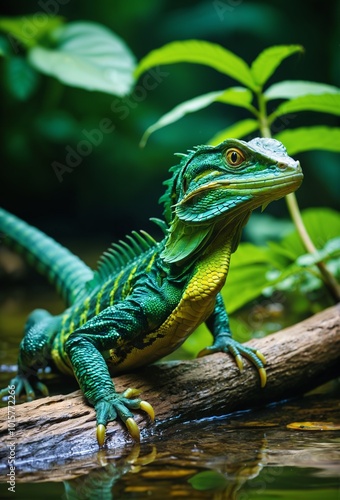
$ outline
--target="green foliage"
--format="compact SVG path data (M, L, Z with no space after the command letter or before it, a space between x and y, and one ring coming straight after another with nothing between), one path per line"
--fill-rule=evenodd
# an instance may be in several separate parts
M340 278L340 214L328 208L319 208L317 209L308 209L302 212L302 216L306 229L313 240L318 250L314 255L307 254L296 229L285 236L278 242L271 241L265 246L259 246L249 243L241 243L232 260L228 281L228 286L223 289L223 294L231 314L262 294L270 295L277 289L288 293L295 290L302 294L318 291L323 287L323 280L316 265L321 260L326 263L336 278ZM275 230L275 221L273 221L273 233Z
M263 51L253 62L251 66L251 72L253 80L257 83L259 90L264 85L284 59L297 52L302 52L303 48L298 45L291 45L287 46L276 46L270 47Z
M4 17L0 18L0 30L8 34L11 39L11 41L16 47L17 43L12 39L15 39L21 43L24 47L29 48L38 44L42 41L44 37L48 35L60 26L64 21L62 17L58 16L44 16L43 22L36 22L35 15L27 16L8 18Z
M278 106L274 113L268 117L269 122L271 122L278 117L286 114L304 111L313 111L333 114L339 116L340 114L340 90L338 94L332 93L327 94L305 95L296 97Z
M282 81L274 84L265 90L264 95L267 101L275 99L289 99L307 95L331 94L335 94L339 93L339 89L333 86L325 84L307 81L292 81L288 80L286 81Z
M328 113L336 115L340 115L340 89L329 85L305 81L284 81L273 85L264 91L263 87L285 58L303 50L299 45L287 45L269 47L259 54L250 66L236 55L217 45L206 42L193 40L178 42L173 42L153 51L140 61L135 72L136 78L155 65L170 64L181 62L204 64L242 83L245 87L230 88L198 96L179 105L162 117L147 129L143 137L143 145L151 133L179 119L188 113L200 110L214 102L218 101L229 105L240 106L248 110L256 118L243 120L217 133L209 142L214 145L229 137L241 138L253 132L259 131L266 136L277 118L295 113L309 111ZM324 127L322 131L317 128L311 131L311 135L308 140L308 129L304 135L300 129L290 131L287 142L282 137L288 130L274 136L285 144L290 155L298 151L305 151L319 148L339 152L340 144L339 138L340 128ZM267 116L266 106L268 102L276 99L287 99L284 103L279 104L273 113ZM313 140L319 132L323 132L318 141ZM329 140L325 139L329 133Z
M246 63L241 58L219 45L199 40L186 40L188 41L174 42L170 43L159 49L154 50L141 60L135 71L135 77L137 78L144 72L155 66L163 64L171 64L181 62L195 63L205 65L233 78L250 88L256 89L256 85L252 77L250 69Z
M17 51L19 45L26 58L18 57L9 51L5 41L0 47L1 54L8 58L7 80L12 93L16 97L22 100L28 98L37 86L38 80L35 76L35 70L56 78L66 85L122 96L126 95L131 89L134 82L133 77L133 72L135 68L135 58L125 43L115 34L104 26L91 22L76 22L63 24L63 19L59 17L46 17L45 22L38 25L32 17L27 16L19 18L0 18L0 30L4 31L10 38L16 40L14 47Z
M185 115L202 109L214 102L218 102L227 103L242 107L252 111L253 108L251 104L252 98L251 92L247 89L240 87L234 87L226 90L211 92L197 97L184 102L175 107L172 111L162 116L157 122L147 129L142 138L141 145L144 146L149 136L158 129L159 129L176 121Z
M52 32L51 37L54 44L53 48L48 48L37 46L32 48L29 53L29 61L35 68L48 75L54 76L67 85L81 87L90 90L96 90L121 96L126 95L133 85L132 73L135 66L134 58L122 40L116 35L104 27L91 22L75 22L62 27Z
M316 149L336 152L340 152L340 128L323 126L311 126L309 127L303 127L290 130L285 130L275 135L275 137L284 144L291 155Z

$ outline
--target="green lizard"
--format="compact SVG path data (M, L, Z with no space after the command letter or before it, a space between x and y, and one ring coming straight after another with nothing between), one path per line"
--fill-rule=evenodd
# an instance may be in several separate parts
M48 395L48 391L37 375L38 369L48 365L63 373L75 376L86 398L95 407L97 422L97 439L100 446L104 444L107 423L120 417L135 440L139 440L139 431L131 410L142 409L153 419L155 414L151 405L137 397L137 391L130 389L121 394L116 393L111 375L150 363L175 350L202 322L206 322L214 338L213 345L202 351L200 355L221 351L232 355L241 371L243 367L242 355L252 361L259 371L261 386L266 384L265 359L259 351L241 344L232 339L227 315L220 291L226 280L231 254L237 248L242 230L252 211L297 189L302 181L303 175L299 163L288 156L284 146L276 140L257 138L247 142L230 138L217 146L199 146L183 156L180 164L172 168L172 177L166 182L167 190L160 200L164 205L164 221L158 221L165 231L164 240L157 242L144 232L135 232L124 241L113 245L100 259L97 270L93 271L69 251L44 234L4 210L0 210L0 230L5 236L5 241L26 256L31 264L51 281L67 302L68 307L61 315L53 316L46 311L39 309L32 312L27 321L18 359L18 374L8 386L14 386L17 395L25 391L29 400L35 397L34 389ZM0 391L1 398L8 394L9 388Z

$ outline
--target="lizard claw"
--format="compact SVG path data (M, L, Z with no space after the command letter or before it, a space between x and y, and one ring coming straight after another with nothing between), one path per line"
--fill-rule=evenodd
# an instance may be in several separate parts
M136 442L140 442L140 431L138 426L135 421L132 417L130 417L125 421L125 425L126 425L131 436Z
M153 408L152 405L145 401L141 401L139 406L141 410L145 411L149 416L152 422L154 422L155 417L155 413Z
M99 424L98 426L97 424L96 435L98 443L98 444L101 448L104 444L105 439L106 429L105 425L101 424Z
M136 423L130 410L142 410L146 412L152 421L154 421L155 415L153 407L147 402L134 397L140 392L134 389L128 389L119 395L115 393L100 400L95 404L95 408L97 416L97 427L96 434L98 443L101 448L104 444L105 440L106 428L107 423L114 420L118 417L121 419L126 426L132 438L139 443L140 439L140 431Z
M263 368L259 368L258 370L260 378L261 386L261 388L265 387L267 379L267 377L266 370Z

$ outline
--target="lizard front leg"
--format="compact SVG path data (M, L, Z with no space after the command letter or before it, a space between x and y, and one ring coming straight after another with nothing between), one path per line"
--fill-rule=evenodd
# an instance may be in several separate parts
M202 350L198 355L199 357L217 352L223 352L232 354L241 372L243 369L243 365L242 356L247 358L257 367L260 377L261 387L265 386L267 378L264 366L266 362L264 357L261 352L254 348L245 346L233 339L230 329L228 316L225 307L223 299L220 293L217 296L214 310L207 320L206 323L214 338L214 341L212 345Z
M45 310L37 309L31 313L26 323L24 336L20 344L18 363L18 374L9 382L9 386L15 385L15 393L17 397L24 391L28 401L35 399L35 389L44 395L48 395L48 390L45 384L40 381L37 374L39 370L47 367L51 361L51 348L55 331L57 326L58 318L52 315ZM0 399L8 394L8 387L0 391Z
M143 301L134 300L132 296L127 299L107 308L72 333L66 342L65 349L70 361L79 384L86 398L95 407L97 422L97 437L99 445L103 445L105 437L105 430L107 423L119 417L127 427L134 440L139 441L139 429L133 418L131 410L142 409L154 420L154 411L150 404L136 397L137 391L130 389L121 394L116 393L104 356L110 351L123 361L125 355L133 345L134 341L151 329L145 311L147 307Z

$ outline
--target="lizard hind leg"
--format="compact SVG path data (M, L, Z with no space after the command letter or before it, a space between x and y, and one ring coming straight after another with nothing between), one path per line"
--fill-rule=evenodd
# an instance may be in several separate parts
M22 392L26 393L27 400L31 400L35 398L35 389L44 395L48 395L48 389L38 378L37 374L39 369L45 368L48 364L51 357L51 346L56 318L46 311L41 309L37 309L31 313L26 322L24 336L20 344L18 362L18 374L9 382L9 386L15 386L15 393L18 398ZM0 399L8 394L8 387L0 391Z

